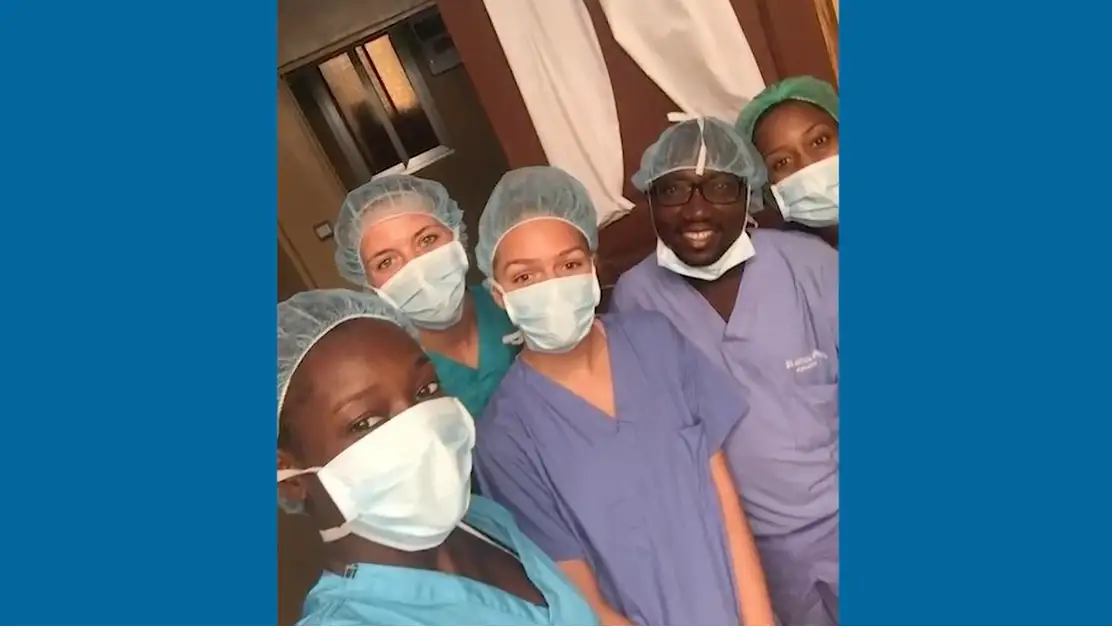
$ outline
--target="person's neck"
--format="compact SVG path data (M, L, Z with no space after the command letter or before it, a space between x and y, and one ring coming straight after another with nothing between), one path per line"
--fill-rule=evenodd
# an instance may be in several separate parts
M325 568L333 573L344 574L348 567L362 563L432 570L439 570L440 566L447 557L444 543L432 549L413 552L408 552L378 544L353 534L349 535L331 543L326 543L324 547L325 559Z
M606 341L605 334L600 321L596 317L589 332L574 348L562 353L549 353L536 351L527 347L522 350L521 357L537 371L553 379L559 381L578 373L590 373L595 371L599 364L599 357L604 355L604 349Z
M470 346L477 335L477 320L474 303L470 294L466 294L463 303L463 310L460 320L452 326L444 330L419 329L419 340L422 347L426 350L450 356L466 352L463 350Z

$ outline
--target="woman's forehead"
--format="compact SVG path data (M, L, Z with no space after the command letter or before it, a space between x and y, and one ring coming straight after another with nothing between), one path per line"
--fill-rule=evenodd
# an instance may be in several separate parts
M817 105L802 100L788 100L772 108L758 121L757 129L758 133L762 127L775 126L787 123L804 124L828 123L836 125L836 120L826 111Z
M420 347L403 328L392 322L375 318L357 318L341 323L321 337L308 352L294 376L304 371L310 380L325 379L336 369L346 364L357 363L365 364L369 370L388 370L408 356L421 352Z
M449 230L442 222L432 215L425 213L406 213L385 217L364 226L360 242L360 251L365 256L370 255L380 250L403 246L415 235L423 230L433 227Z
M562 218L550 217L537 217L520 222L504 234L495 251L496 255L502 249L508 250L527 247L531 249L540 246L550 245L557 246L567 246L571 243L580 243L587 248L587 239L580 229Z

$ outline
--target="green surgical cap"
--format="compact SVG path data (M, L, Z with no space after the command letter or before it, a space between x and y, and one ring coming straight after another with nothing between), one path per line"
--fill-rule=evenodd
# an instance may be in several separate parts
M826 82L810 76L800 76L789 78L767 87L743 108L735 124L736 131L747 139L752 141L756 125L760 118L775 106L787 101L795 100L812 104L824 110L837 121L839 120L839 97L833 87Z

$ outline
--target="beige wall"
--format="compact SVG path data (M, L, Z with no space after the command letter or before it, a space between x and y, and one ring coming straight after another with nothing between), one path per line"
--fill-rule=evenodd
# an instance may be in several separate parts
M302 264L309 283L314 287L342 287L346 285L336 272L332 258L333 245L331 241L319 241L313 226L321 222L333 220L345 196L345 191L304 120L289 89L280 80L278 90L278 215L279 227Z
M280 232L277 250L277 297L279 302L283 301L297 293L308 288L308 283L294 258L294 253Z

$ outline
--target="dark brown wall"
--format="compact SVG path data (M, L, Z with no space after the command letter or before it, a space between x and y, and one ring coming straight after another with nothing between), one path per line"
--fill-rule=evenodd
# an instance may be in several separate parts
M505 152L510 168L548 163L485 8L482 0L438 0L437 4ZM835 83L835 76L813 0L731 0L766 83L797 74L811 74ZM677 110L674 104L639 68L614 39L597 0L586 0L612 80L622 134L627 198L639 203L640 195L628 185L628 180L637 169L642 151L667 127L667 113ZM656 240L641 203L630 215L604 228L600 235L600 279L604 285L613 285L619 275L650 252Z

